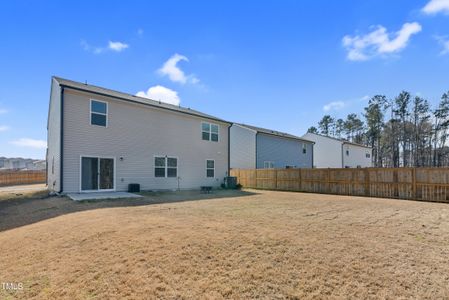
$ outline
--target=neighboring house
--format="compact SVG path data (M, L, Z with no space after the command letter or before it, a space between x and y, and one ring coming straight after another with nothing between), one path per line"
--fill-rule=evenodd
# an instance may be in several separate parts
M54 77L52 81L48 120L48 149L47 153L48 169L48 186L50 190L64 193L94 191L126 191L130 183L140 184L142 190L194 189L204 186L218 187L229 173L229 131L230 123L212 116L197 111L99 87Z
M285 168L289 167L296 168L312 168L313 156L313 142L309 140L285 133L243 124L234 123L230 129L230 162L231 168L249 169L274 168Z
M359 144L336 138L313 133L307 133L302 137L315 142L314 151L314 167L319 168L347 168L368 167L372 167L372 148Z
M24 158L12 158L0 157L0 169L9 170L45 170L46 166L46 164L45 160L28 159Z

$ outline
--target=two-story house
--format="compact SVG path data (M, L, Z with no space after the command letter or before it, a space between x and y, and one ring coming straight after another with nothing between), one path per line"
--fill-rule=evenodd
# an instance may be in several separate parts
M314 142L309 140L286 133L244 124L234 123L230 130L230 160L231 168L247 169L278 168L312 168L314 148Z
M52 77L48 122L48 149L47 154L48 170L48 186L51 191L64 193L102 191L127 191L129 183L137 183L145 190L193 189L203 186L219 186L229 171L229 128L231 124L223 120L197 111L99 87L60 78Z
M319 168L343 168L372 167L372 148L367 146L336 138L313 133L307 133L302 137L315 142L314 153L314 167Z

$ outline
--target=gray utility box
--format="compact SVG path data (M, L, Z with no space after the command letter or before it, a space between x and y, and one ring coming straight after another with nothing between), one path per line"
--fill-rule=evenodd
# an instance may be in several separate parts
M229 177L225 177L225 187L228 189L236 189L237 185L237 177L227 176Z

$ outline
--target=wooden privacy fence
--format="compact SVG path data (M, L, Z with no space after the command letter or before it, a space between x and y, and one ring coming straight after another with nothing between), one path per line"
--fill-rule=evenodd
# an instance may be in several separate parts
M33 171L35 170L19 171L13 171L7 170L9 171L0 171L0 186L7 186L14 185L29 184L46 183L46 170L41 170Z
M263 189L306 192L361 196L408 199L442 202L449 202L449 168L374 168L338 169L331 168L327 169L259 169L255 170L231 169L231 176L236 176L243 187Z

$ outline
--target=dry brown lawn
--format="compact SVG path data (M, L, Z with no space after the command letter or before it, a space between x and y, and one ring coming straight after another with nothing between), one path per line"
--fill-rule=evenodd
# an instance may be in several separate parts
M24 282L24 291L8 292L0 290L0 298L71 299L140 299L167 298L172 299L223 298L368 299L449 299L449 208L447 204L285 192L255 191L255 195L186 202L96 209L62 215L32 224L0 232L0 282Z
M4 187L0 187L0 201L13 200L27 199L34 198L42 198L47 196L48 194L45 184L35 184L31 185L14 186Z

